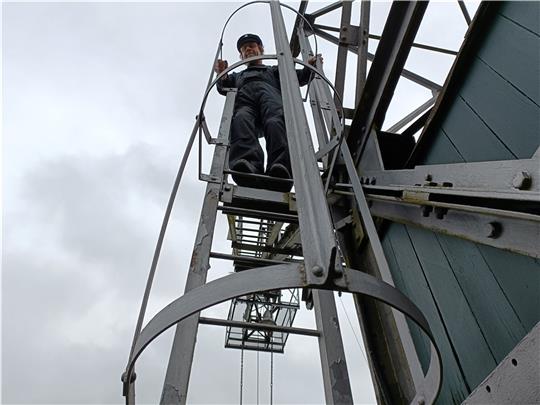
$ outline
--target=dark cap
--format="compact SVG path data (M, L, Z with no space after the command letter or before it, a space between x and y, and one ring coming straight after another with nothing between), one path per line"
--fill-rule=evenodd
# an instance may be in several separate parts
M240 52L241 47L246 43L250 42L254 42L261 46L263 45L261 39L258 35L254 34L248 34L250 33L242 35L238 40L237 43L237 50Z

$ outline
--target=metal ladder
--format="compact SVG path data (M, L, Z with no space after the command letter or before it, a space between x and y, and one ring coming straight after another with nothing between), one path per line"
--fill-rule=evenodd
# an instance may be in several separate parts
M295 190L295 194L235 186L227 182L227 157L230 127L236 94L236 89L228 89L218 135L215 139L211 137L201 109L188 148L187 155L197 132L201 144L203 135L215 148L209 174L202 174L199 156L199 177L207 184L184 294L162 310L142 328L143 309L140 317L128 363L122 378L127 405L134 403L135 361L149 343L165 330L176 324L176 330L163 388L160 404L185 404L197 333L198 324L218 324L229 327L309 335L318 337L326 403L332 404L353 403L352 395L333 293L337 291L361 294L382 301L406 315L424 331L431 342L431 360L421 401L431 404L437 396L441 381L441 363L439 353L426 320L416 306L398 290L374 277L345 265L340 246L340 229L348 219L328 195L330 183L336 179L347 186L350 199L360 215L364 232L369 240L378 268L389 269L352 157L344 138L344 125L330 91L332 85L319 70L292 58L279 2L269 1L277 55L265 55L264 59L277 58L281 84L284 112ZM262 292L302 287L304 299L313 305L317 330L265 324L200 318L200 311L211 306L234 298ZM315 75L309 86L309 92L320 151L315 153L294 67L295 62L312 69ZM228 215L234 254L226 255L211 251L216 218L219 211ZM206 283L210 258L232 260L237 267L249 269ZM312 54L301 24L297 34L304 61ZM246 220L261 228L254 237L259 243L246 243ZM241 64L237 62L209 84L204 98L220 77ZM244 231L243 239L231 234L239 229ZM181 166L182 172L186 157Z

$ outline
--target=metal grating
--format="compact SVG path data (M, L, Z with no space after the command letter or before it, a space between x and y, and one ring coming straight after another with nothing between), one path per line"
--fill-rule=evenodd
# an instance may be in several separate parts
M265 219L256 219L239 216L228 215L229 229L229 239L232 241L235 271L245 271L258 266L251 262L244 262L241 258L272 259L284 261L296 261L303 258L294 255L295 250L286 251L280 248L280 242L286 238L296 226L282 222L278 222ZM249 323L264 323L277 326L291 327L300 305L299 289L288 289L280 291L269 291L241 297L232 300L228 315L228 320L239 321ZM256 330L248 328L226 327L225 347L240 349L283 353L289 333L282 331L272 331Z
M237 298L231 301L228 317L229 320L240 321L250 323L263 323L279 326L291 327L299 307L299 289L288 289L287 290L266 292ZM226 327L225 348L231 348L283 353L289 333L281 331L269 331L255 330L247 328Z

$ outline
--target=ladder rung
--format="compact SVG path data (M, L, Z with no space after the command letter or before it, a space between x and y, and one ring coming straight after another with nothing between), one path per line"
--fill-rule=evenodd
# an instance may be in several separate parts
M262 264L266 265L283 264L287 264L291 261L282 261L269 259L265 259L246 256L233 255L220 253L216 252L210 252L210 258L213 258L227 260L232 260L236 262L245 263Z
M226 214L245 216L253 218L269 219L282 222L293 223L298 223L298 216L296 215L286 214L269 211L256 210L244 208L240 208L228 206L220 206L217 208Z
M290 255L301 256L302 254L301 248L292 249L294 248L287 249L269 246L261 245L256 245L244 243L236 242L232 242L232 248L243 250L262 252L266 253Z
M292 334L304 335L309 336L318 336L320 335L319 331L311 329L281 326L277 326L259 323L252 323L213 318L199 317L199 323L202 324L232 327L239 328L243 328L255 330L265 330L277 332L282 332Z
M236 176L240 177L257 179L269 181L277 183L291 184L293 183L293 179L288 179L273 177L270 176L257 174L240 172L231 170L224 170L224 173L229 174L233 174Z

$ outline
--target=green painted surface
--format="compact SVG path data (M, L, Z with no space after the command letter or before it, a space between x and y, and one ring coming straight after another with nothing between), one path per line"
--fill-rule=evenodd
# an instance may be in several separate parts
M540 36L540 8L536 3L536 1L521 1L519 2L513 2L514 4L507 2L502 5L499 11L500 15L508 19L521 26L525 29Z
M540 124L540 108L522 94L487 65L477 58L475 63L473 63L462 88L460 94L465 101L517 158L531 158L539 144Z
M422 311L428 321L441 353L443 364L443 383L438 402L439 404L460 403L467 397L469 390L462 375L459 365L454 355L454 351L445 326L440 317L438 308L428 284L421 265L418 260L406 226L394 223L390 227L383 242L387 255L395 258L389 261L389 265L393 274L396 286L408 296ZM421 331L417 327L412 327L411 332L420 360L425 371L429 361L428 344ZM392 251L388 250L391 246Z
M490 33L490 40L479 50L478 57L493 70L538 106L540 102L540 36L526 29L513 20L506 18L496 18ZM526 15L534 15L540 8L525 2L510 8L519 8ZM506 46L502 53L500 43L512 42L512 46Z
M434 134L433 143L430 152L424 159L423 164L435 164L458 163L465 162L465 160L459 153L457 149L446 134L442 128L439 128L437 134Z
M505 294L518 316L523 326L527 332L540 320L540 262L535 259L510 252L483 245L478 245L479 249L492 271Z
M414 301L426 316L441 349L444 364L443 387L438 403L460 403L477 386L540 319L540 261L525 256L410 226L393 223L388 228L382 241L396 286ZM488 33L476 56L471 58L470 65L451 105L437 128L431 128L433 138L428 150L418 164L435 164L531 158L540 143L540 109L538 105L540 40L538 35L540 22L540 2L509 2L501 5ZM427 343L417 328L411 325L411 332L424 372L428 360Z
M460 97L455 100L447 117L442 126L445 133L449 139L451 139L454 146L465 161L473 161L505 160L516 158L505 145L480 118L474 112L468 104Z
M464 240L444 235L437 235L437 238L470 307L472 313L480 326L489 348L498 364L507 355L528 331L522 324L517 314L505 294L478 246Z
M435 233L417 227L407 226L408 231L417 257L427 280L440 314L444 320L445 327L450 338L457 358L463 370L464 375L470 387L476 387L496 365L494 357L489 349L488 345L454 274L438 241Z

